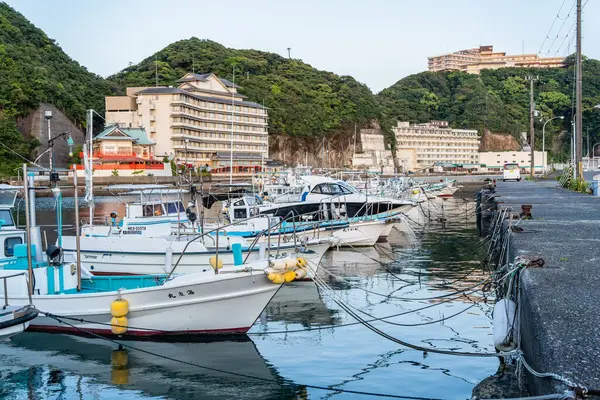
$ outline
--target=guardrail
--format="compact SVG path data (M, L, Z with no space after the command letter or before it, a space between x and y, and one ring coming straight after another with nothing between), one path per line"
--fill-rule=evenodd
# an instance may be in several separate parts
M27 275L25 272L21 272L16 274L4 276L0 276L0 277L3 281L4 295L4 300L5 304L3 308L5 309L9 305L8 302L8 296L7 279L20 276ZM28 291L29 304L32 305L32 297L31 293L28 288L27 293Z

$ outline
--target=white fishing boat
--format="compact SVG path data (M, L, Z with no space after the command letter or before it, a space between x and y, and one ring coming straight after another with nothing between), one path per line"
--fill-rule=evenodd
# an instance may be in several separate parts
M285 280L294 280L297 272L290 260L279 261L279 271L268 268L263 269L246 266L235 269L219 270L220 264L217 258L211 262L212 268L189 274L176 275L172 273L134 276L95 276L87 273L80 264L78 254L78 242L74 253L65 253L57 246L49 246L44 257L37 250L36 240L32 240L30 209L29 195L26 199L26 242L12 245L12 257L1 264L0 279L11 277L11 281L0 289L0 294L13 306L34 306L40 315L29 322L29 329L51 332L95 333L124 336L163 336L201 334L243 333L249 329ZM28 176L24 167L24 175L33 184L33 176ZM15 271L28 271L16 275ZM78 225L78 208L75 218Z
M37 331L83 333L83 330L101 334L131 336L202 334L244 333L249 329L281 285L269 281L262 270L248 271L244 270L216 273L211 271L175 276L168 278L164 275L83 277L78 291L75 263L70 266L36 266L33 270L33 294L30 301L41 314L30 322L29 329ZM25 306L29 304L28 283L25 275L8 286L6 295L11 304ZM115 317L110 305L117 299L128 302L128 310L111 327L111 320ZM20 269L24 264L18 260L0 269L0 277L15 273L11 268ZM16 245L16 251L26 251L26 245ZM4 289L0 287L0 294L5 295Z
M216 256L216 248L208 248L201 243L187 238L183 240L175 240L171 237L139 238L113 236L103 237L91 237L81 236L80 241L81 245L80 250L82 267L95 275L137 275L170 273L176 264L176 272L180 274L195 273L210 269L210 259ZM218 258L225 268L234 268L242 264L236 261L236 257L243 259L247 263L263 263L264 267L268 266L268 258L280 258L291 256L303 257L317 266L322 257L331 245L330 239L326 238L322 240L309 242L308 246L304 246L300 243L282 243L278 247L276 242L272 242L270 256L266 247L257 245L252 248L245 248L239 247L239 256L234 255L236 246L221 247L221 243L226 244L229 236L223 236L219 247ZM76 236L64 236L62 240L62 247L65 253L76 253Z
M286 219L290 216L296 216L298 220L303 220L302 216L308 216L313 220L349 219L363 217L376 218L394 213L407 212L415 205L414 201L375 196L362 193L355 188L343 181L323 176L312 175L301 177L307 183L302 194L292 202L277 204L266 204L258 207L258 213Z

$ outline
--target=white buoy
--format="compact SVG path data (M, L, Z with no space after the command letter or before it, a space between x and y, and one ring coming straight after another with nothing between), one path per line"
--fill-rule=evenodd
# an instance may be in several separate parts
M165 256L165 272L170 273L172 269L172 266L173 252L172 248L170 246L166 249Z
M495 347L500 351L509 351L516 348L516 329L515 325L516 309L516 305L512 300L506 299L501 299L495 304L493 314L493 339Z

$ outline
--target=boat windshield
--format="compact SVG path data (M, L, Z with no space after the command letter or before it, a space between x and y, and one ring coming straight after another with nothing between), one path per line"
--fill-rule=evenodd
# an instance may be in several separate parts
M0 226L13 226L14 224L13 218L10 210L0 210Z
M184 206L183 206L182 202L178 201L179 202L170 202L166 203L167 211L168 214L175 214L179 212L184 212L185 210Z
M359 193L357 189L351 185L350 185L344 181L338 181L338 183L342 188L347 190L351 193Z
M252 197L248 197L250 196L246 197L246 201L249 206L254 206L263 205L263 203L259 196Z

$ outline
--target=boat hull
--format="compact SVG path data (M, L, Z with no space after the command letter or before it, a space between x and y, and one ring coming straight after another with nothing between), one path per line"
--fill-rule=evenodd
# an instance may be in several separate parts
M127 330L122 336L156 336L205 335L246 333L281 286L273 283L261 272L240 272L222 273L216 276L211 272L178 276L160 286L139 289L121 290L120 296L129 303ZM95 293L82 291L78 293L69 292L58 295L33 295L33 304L41 314L30 322L29 330L48 332L66 332L78 334L91 334L113 335L110 324L111 318L110 305L120 295L116 291ZM28 304L28 296L12 296L9 289L9 301L13 304Z

